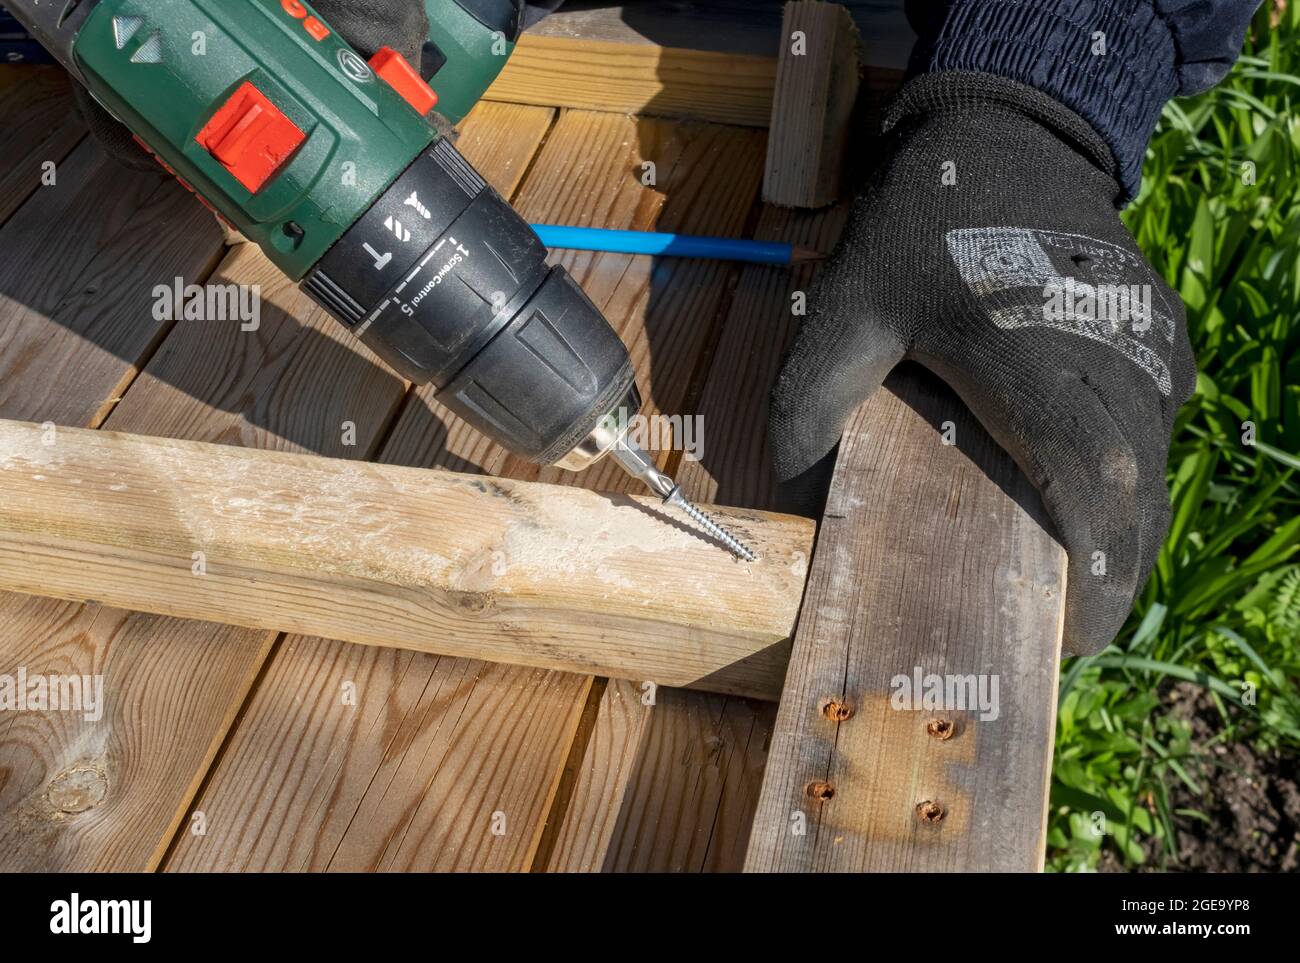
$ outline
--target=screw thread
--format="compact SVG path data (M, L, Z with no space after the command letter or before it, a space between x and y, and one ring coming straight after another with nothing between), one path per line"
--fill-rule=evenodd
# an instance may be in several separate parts
M756 555L709 516L683 497L679 495L678 499L673 500L695 521L710 534L721 542L736 556L748 562L756 561Z

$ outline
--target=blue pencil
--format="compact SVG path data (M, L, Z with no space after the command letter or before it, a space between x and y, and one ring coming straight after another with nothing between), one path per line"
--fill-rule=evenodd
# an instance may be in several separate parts
M533 224L533 228L547 247L625 253L727 260L783 265L820 258L821 253L786 243L729 238L685 235L679 234L555 225Z

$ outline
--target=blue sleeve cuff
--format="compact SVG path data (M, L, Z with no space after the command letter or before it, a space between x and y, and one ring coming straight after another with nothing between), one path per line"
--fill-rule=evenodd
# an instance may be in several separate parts
M1164 103L1178 92L1178 50L1170 27L1160 18L1150 0L952 0L931 17L912 56L911 74L961 70L992 74L1023 83L1049 95L1087 120L1111 147L1124 193L1131 199L1139 191L1144 153Z

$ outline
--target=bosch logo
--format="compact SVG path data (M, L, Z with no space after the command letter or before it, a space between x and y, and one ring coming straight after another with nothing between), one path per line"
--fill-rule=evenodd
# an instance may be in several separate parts
M373 74L367 63L352 50L345 48L340 48L337 54L337 58L340 68L348 77L357 82L366 83L372 80Z

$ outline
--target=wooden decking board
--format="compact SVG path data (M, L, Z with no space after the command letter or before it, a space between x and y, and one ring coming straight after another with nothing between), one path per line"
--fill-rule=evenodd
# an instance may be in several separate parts
M770 390L802 318L794 313L792 295L798 291L807 292L820 266L816 261L792 267L745 265L738 283L698 408L705 427L705 442L699 459L684 459L676 478L698 500L768 510L776 508L775 487L767 438L767 413ZM778 239L828 253L834 248L849 212L845 205L812 212L764 206L754 236L760 239Z
M154 318L154 285L182 277L188 283L205 277L223 247L216 224L179 185L158 176L121 170L89 139L80 144L61 165L57 184L39 188L0 228L0 378L0 414L6 417L92 427L101 421L171 322Z
M751 871L1033 871L1042 867L1063 611L1065 552L1052 536L1034 488L949 389L914 366L905 366L860 410L845 433L815 553L746 862ZM897 677L911 677L918 668L925 674L998 678L997 718L974 708L917 711L899 706ZM825 699L843 699L851 714L840 722L823 713ZM955 734L940 739L927 730L930 722L954 722ZM943 444L940 424L954 422L956 444Z
M149 869L159 860L275 639L272 633L113 612L104 608L94 622L117 626L111 635L73 636L51 647L45 658L70 666L96 666L104 675L108 709L102 721L51 732L25 782L8 790L5 811L38 813L48 823L43 833L12 834L0 844L0 866L48 869ZM367 454L404 391L404 385L314 308L248 245L232 252L211 280L263 284L261 330L242 333L235 322L178 322L107 421L106 427L240 444L256 444L356 457ZM57 302L70 324L96 321L84 335L94 350L86 361L70 351L64 367L90 376L108 355L94 340L103 330L149 329L151 288L180 274L195 280L199 266L180 260L208 261L221 250L220 234L211 215L171 181L117 170L87 141L66 164L85 164L88 243L86 276L118 278L85 309L89 295L81 292ZM93 807L72 814L49 808L50 789L88 767L101 774L108 787ZM57 396L55 421L73 411L85 420L105 406L97 395L68 391ZM27 210L46 196L39 193L0 230L0 246L8 233L46 222L52 210ZM28 610L12 639L45 640L51 631L40 610ZM34 341L41 335L26 312L7 312L5 324ZM342 421L356 420L358 445L344 446ZM136 361L112 357L120 383ZM0 751L32 757L32 748L4 742ZM41 418L24 405L17 415ZM123 262L133 265L129 275L119 273Z
M109 789L96 807L58 822L58 845L50 847L33 834L12 839L0 856L5 864L47 869L150 869L161 857L271 647L275 634L212 624L131 615L111 640L70 641L55 654L73 664L102 664L109 710L89 735L44 746L44 775L17 805L31 808L69 773L90 765L102 770ZM358 346L348 351L336 323L313 308L286 281L264 290L262 326L256 334L239 332L236 326L181 322L105 426L226 442L317 450L340 457L364 457L401 395L403 383L376 367L375 358ZM275 280L261 254L246 246L232 253L215 277ZM350 449L342 443L342 421L356 419L358 445ZM139 733L173 735L165 751L154 751ZM48 628L37 621L28 626L28 634L41 637ZM295 313L302 316L311 335L302 336ZM87 740L101 751L87 755ZM333 385L332 392L319 392L321 383Z
M702 362L715 341L721 312L739 270L734 264L705 260L594 255L583 252L561 252L559 259L606 312L628 346L643 394L643 414L688 417L687 402L698 392ZM759 188L764 141L761 132L709 125L665 123L642 118L637 127L640 157L655 160L660 197L653 230L742 237ZM612 460L605 460L577 476L559 469L543 469L541 480L610 490L638 488ZM666 450L656 456L661 468L676 460L678 453ZM625 264L613 289L606 289L615 269ZM632 173L640 177L640 165L633 159Z
M35 67L24 70L22 76L9 85L0 84L0 154L5 160L0 176L0 225L41 186L47 161L55 165L54 174L57 179L61 162L86 134L85 127L76 112L68 78L61 69L52 67Z
M635 683L612 679L600 703L597 719L547 869L560 872L627 871L684 872L735 871L741 864L761 780L765 744L775 712L772 705L669 688L657 689L654 706L645 705L646 691Z
M318 308L250 243L233 247L209 283L257 286L261 293L261 320L257 331L242 331L238 321L180 321L103 426L111 430L284 451L312 452L342 458L365 458L392 417L406 389L405 382L378 362L377 358ZM354 424L356 444L348 445L344 426Z
M252 679L226 669L242 656L244 665L257 664L270 643L265 634L194 633L192 624L96 606L80 606L19 596L0 607L0 624L6 629L6 673L26 664L29 673L102 674L106 707L101 721L89 721L77 712L14 712L12 721L0 731L0 767L8 774L0 788L0 863L6 871L104 871L148 868L161 856L160 850L184 812L173 801L196 788L191 783L212 758L204 706L236 707Z
M279 649L197 806L209 823L207 838L182 833L165 867L170 871L383 870L508 870L527 860L534 844L531 833L548 806L550 767L560 764L576 677L384 649L348 646L293 635ZM349 682L358 694L355 708L341 702ZM493 833L493 814L500 812L502 834ZM279 726L261 724L273 717Z

